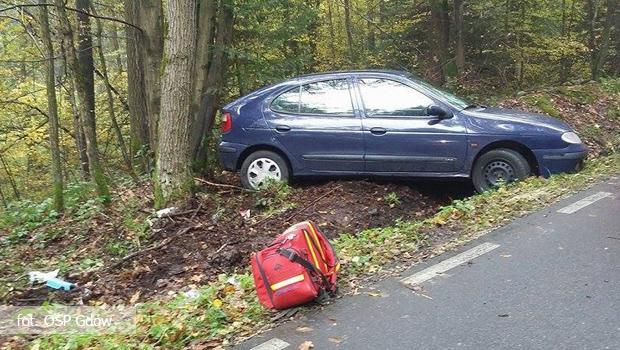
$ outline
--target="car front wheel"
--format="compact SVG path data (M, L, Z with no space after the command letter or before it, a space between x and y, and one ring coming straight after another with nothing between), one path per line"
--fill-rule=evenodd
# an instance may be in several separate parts
M270 151L258 151L249 155L244 161L241 167L240 176L241 174L241 181L244 187L255 190L259 189L265 185L270 181L282 181L288 183L290 179L288 166L285 160L278 154Z
M490 190L503 184L527 178L530 174L531 170L530 166L526 159L519 153L513 150L507 149L496 149L485 153L479 157L474 166L472 173L472 179L475 189L480 193Z

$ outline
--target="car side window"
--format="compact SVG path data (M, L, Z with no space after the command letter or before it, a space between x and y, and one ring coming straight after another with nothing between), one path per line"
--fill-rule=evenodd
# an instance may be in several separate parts
M345 78L311 83L294 88L283 93L273 100L270 107L273 111L292 114L331 115L352 116L354 113L348 82Z
M285 113L298 113L299 111L300 89L300 85L279 95L271 104L271 108L273 111Z
M348 84L347 79L332 80L317 82L304 85L301 88L300 109L300 113L304 114L327 115L353 115L353 107Z
M361 94L367 116L371 117L390 116L399 116L403 117L410 116L426 116L428 107L433 104L432 100L415 89L396 81L386 79L370 78L363 78L358 80Z

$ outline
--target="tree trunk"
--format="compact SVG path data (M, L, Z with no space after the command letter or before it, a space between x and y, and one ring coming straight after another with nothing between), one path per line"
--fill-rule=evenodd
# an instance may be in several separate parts
M329 28L330 41L329 44L330 49L330 53L332 60L332 64L334 64L336 60L336 53L335 44L336 38L334 26L333 13L333 8L332 0L326 0L327 2L327 16Z
M368 25L368 35L367 39L368 43L368 48L371 53L374 53L376 49L376 41L374 24L375 16L376 11L374 7L375 5L372 0L366 0L367 11L367 15L368 19L372 23Z
M598 80L601 72L606 61L610 44L611 34L614 23L615 14L617 5L617 0L607 0L607 12L605 18L605 22L602 35L601 40L600 48L593 67L592 74L592 80Z
M592 72L596 62L597 53L596 55L596 44L595 40L596 36L595 30L595 26L597 15L597 10L595 0L586 0L587 17L588 39L588 47L590 54L590 65Z
M205 114L207 107L208 100L207 96L208 92L208 81L210 57L212 56L212 51L214 35L214 29L216 10L216 6L215 1L209 0L198 0L198 16L196 58L196 62L194 76L195 78L192 102L192 109L193 119L191 131L192 132L190 149L194 157L200 147L200 143L204 135L203 134L209 116Z
M445 22L447 12L445 7L448 3L443 0L430 0L431 10L431 24L434 35L433 40L434 44L432 50L437 54L433 54L433 67L436 82L441 85L445 84L446 78L445 66L448 59L448 47L447 45L449 38L447 34L449 28Z
M128 102L130 111L131 129L132 140L131 145L132 153L141 155L142 160L142 169L150 172L150 161L152 153L155 149L157 137L157 124L160 100L160 83L161 63L163 51L163 32L161 0L151 0L143 1L125 0L124 5L126 22L140 27L142 31L130 26L125 27L127 37L126 41L128 85Z
M84 12L76 12L77 30L77 53L81 75L80 79L84 81L84 88L86 88L87 103L88 111L90 115L87 120L93 124L84 126L93 128L93 132L96 127L95 106L94 74L93 45L91 30L90 17L84 13L90 11L91 0L75 0L76 9Z
M66 90L73 117L73 125L74 129L76 150L77 150L79 161L79 166L82 179L86 180L90 180L90 172L86 147L84 132L80 118L80 113L77 104L75 94L76 96L76 90L74 81L71 77L66 66L65 69L65 73L68 78L66 86ZM65 65L68 65L67 60L67 53L66 42L63 40L61 44L62 57Z
M161 93L161 69L163 54L163 17L163 9L161 0L143 0L138 7L139 11L140 26L143 30L141 38L144 44L143 60L144 68L143 68L146 92L150 143L151 149L157 149L158 122L160 113Z
M104 81L106 88L106 92L108 111L112 124L112 128L116 136L121 154L126 167L127 171L136 182L138 177L134 174L131 158L128 153L122 133L116 117L114 106L114 97L112 93L110 81L108 75L107 65L103 51L103 39L102 41L103 27L101 21L98 17L96 20L97 34L98 41L97 43L101 75ZM92 10L93 15L97 15L95 7L93 5Z
M344 4L345 28L347 36L347 42L349 58L351 63L357 62L354 51L354 46L352 30L353 30L352 25L350 10L351 5L349 0L344 0Z
M454 12L455 34L455 62L457 70L459 77L462 77L465 71L465 55L463 27L463 18L464 0L454 0Z
M114 50L116 58L115 59L116 68L119 72L123 72L124 71L123 66L123 64L120 51L120 47L118 37L118 28L115 22L111 22L110 24L111 28L111 39L112 49Z
M161 89L162 106L158 134L158 139L155 186L155 207L162 207L187 200L191 194L193 183L191 168L191 159L189 146L192 115L191 108L197 35L196 0L169 0L167 9L168 27L168 40L165 46L166 63L162 80Z
M201 111L206 119L200 133L201 137L194 155L194 162L197 166L198 170L206 170L208 151L208 143L219 103L223 86L225 76L227 72L227 59L226 48L232 42L233 20L232 3L221 5L217 26L217 31L213 55L209 69L207 83L208 88L202 104L205 109Z
M59 140L59 127L57 101L56 96L55 81L54 53L49 24L48 11L47 6L39 6L40 15L39 19L44 50L45 57L47 101L48 124L51 155L51 167L53 186L53 191L54 209L58 212L62 212L64 207L63 192L64 189L62 173ZM39 4L45 3L45 0L39 0Z
M95 127L94 114L89 110L88 99L88 83L81 74L82 71L75 47L73 43L73 32L65 9L63 0L54 0L61 26L60 30L66 43L67 51L67 59L75 84L78 97L78 107L81 124L84 130L85 141L91 175L95 182L98 194L105 202L109 201L109 189L107 184L107 180L99 161Z

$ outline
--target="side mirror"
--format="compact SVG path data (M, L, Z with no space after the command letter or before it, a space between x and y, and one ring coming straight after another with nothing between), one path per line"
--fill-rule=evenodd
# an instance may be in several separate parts
M453 113L448 110L436 105L432 105L427 108L427 115L432 116L436 116L439 120L449 119L453 117Z

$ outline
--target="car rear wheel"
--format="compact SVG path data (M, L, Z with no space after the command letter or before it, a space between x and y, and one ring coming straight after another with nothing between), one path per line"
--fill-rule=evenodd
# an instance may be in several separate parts
M243 186L249 189L257 190L264 186L270 181L282 181L288 183L290 179L288 166L285 160L278 154L270 151L258 151L249 155L242 164L240 173Z
M513 150L507 149L496 149L488 152L479 157L474 166L472 173L472 179L475 189L480 193L484 192L501 185L507 183L524 179L530 175L531 169L529 164L525 158L519 153Z

